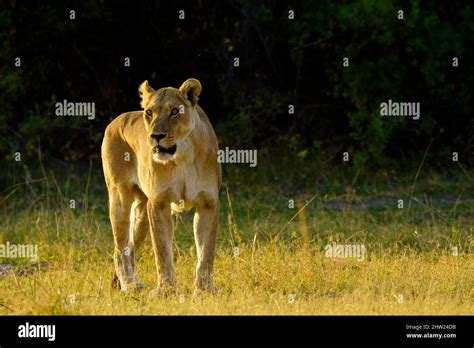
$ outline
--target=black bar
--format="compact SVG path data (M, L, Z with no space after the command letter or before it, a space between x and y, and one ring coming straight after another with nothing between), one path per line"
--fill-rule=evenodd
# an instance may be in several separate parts
M92 345L123 345L152 344L156 345L179 344L205 345L254 344L258 345L269 344L299 345L303 344L333 346L351 346L369 344L399 346L427 346L472 347L473 340L473 316L366 316L362 317L350 316L306 316L302 317L274 316L250 316L246 317L234 316L190 316L186 317L166 316L144 316L140 317L118 316L66 316L47 317L43 316L0 316L0 347L5 348L16 346L61 345L87 344ZM19 337L19 327L28 323L30 330L32 325L55 325L55 340L50 342L47 338ZM456 338L407 338L407 334L455 334Z

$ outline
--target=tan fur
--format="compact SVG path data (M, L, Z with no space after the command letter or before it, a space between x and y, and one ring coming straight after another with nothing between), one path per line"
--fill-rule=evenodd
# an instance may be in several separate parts
M176 291L176 278L173 262L173 227L172 212L196 208L194 219L194 230L197 252L197 262L195 288L199 290L214 290L212 274L219 207L219 191L221 184L221 167L217 160L218 145L214 131L205 113L196 103L203 87L197 79L187 79L179 89L168 87L154 91L145 80L139 89L143 111L124 113L112 121L106 129L102 145L102 159L105 179L109 195L109 209L115 244L114 261L116 276L122 290L141 288L135 273L135 254L150 230L158 275L158 286L151 295ZM176 148L174 155L161 151L172 151L174 144ZM184 112L173 116L174 108Z

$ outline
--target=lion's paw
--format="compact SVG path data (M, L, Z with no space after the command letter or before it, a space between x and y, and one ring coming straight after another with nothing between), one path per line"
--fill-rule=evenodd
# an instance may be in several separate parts
M144 284L140 282L132 282L134 283L129 283L125 285L126 286L122 288L121 291L128 292L137 292L144 289Z

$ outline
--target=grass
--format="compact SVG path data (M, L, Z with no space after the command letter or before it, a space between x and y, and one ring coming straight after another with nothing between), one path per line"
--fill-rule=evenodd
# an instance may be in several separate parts
M167 298L149 300L148 293L156 284L156 274L150 240L146 241L137 261L139 279L147 285L144 292L127 294L112 290L110 286L112 274L112 236L107 214L107 200L100 170L91 166L47 170L41 166L32 175L26 167L7 167L8 184L2 193L0 219L0 243L38 244L40 264L29 265L26 259L0 259L0 264L12 267L0 280L0 314L5 315L128 315L270 314L306 315L449 314L462 315L473 314L472 237L474 230L474 184L468 171L447 175L421 171L414 188L413 175L384 181L384 174L363 180L340 171L305 181L306 187L296 178L276 179L267 173L256 173L244 168L226 169L225 186L221 193L221 213L214 279L221 293L192 297L192 289L196 257L191 224L192 215L188 213L176 218L175 264L178 278L178 295ZM332 243L365 245L366 250L364 260L325 257L324 247ZM76 199L76 209L70 209L69 199ZM398 209L398 199L404 199L404 209ZM288 208L290 198L296 203L293 209Z

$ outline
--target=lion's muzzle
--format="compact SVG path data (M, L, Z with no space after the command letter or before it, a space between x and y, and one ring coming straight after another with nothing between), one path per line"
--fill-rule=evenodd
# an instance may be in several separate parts
M168 148L166 148L162 146L158 145L154 147L153 148L153 152L154 154L159 153L164 153L172 155L176 152L176 148L177 148L176 144Z

